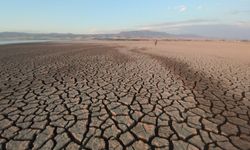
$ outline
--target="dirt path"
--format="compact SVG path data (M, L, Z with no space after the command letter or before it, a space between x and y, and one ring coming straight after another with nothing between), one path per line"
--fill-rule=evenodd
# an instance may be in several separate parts
M198 70L179 58L157 56L146 54L139 50L127 50L109 46L90 44L24 44L0 46L0 149L106 149L209 149L250 149L250 94L248 77L240 75L243 78L231 78L230 73L228 78L218 75L211 76L205 72ZM210 62L207 63L211 70L220 72L220 69L209 66Z

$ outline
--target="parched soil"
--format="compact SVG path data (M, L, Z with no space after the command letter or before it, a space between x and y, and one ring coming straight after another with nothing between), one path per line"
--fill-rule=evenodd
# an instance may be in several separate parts
M70 150L77 149L174 149L178 150L187 149L222 149L227 150L242 149L246 150L250 148L250 65L246 63L241 63L224 58L211 55L207 56L187 56L169 53L162 55L151 53L144 49L123 47L114 44L60 43L41 43L39 44L21 44L0 46L0 149L66 149Z

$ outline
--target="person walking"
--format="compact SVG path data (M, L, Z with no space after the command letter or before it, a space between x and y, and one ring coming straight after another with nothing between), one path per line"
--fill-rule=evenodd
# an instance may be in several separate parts
M155 47L157 45L158 41L159 40L155 40Z

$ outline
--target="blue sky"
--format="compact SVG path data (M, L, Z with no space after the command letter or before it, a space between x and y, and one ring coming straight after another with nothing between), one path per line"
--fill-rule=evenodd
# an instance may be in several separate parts
M223 28L224 25L229 30L239 31L245 34L245 30L250 32L250 0L2 0L0 3L0 32L5 31L32 32L37 32L41 33L45 32L78 33L113 33L128 30L141 30L145 29L150 30L164 31L172 33L199 34L206 34L211 33L211 30ZM196 26L199 30L195 30Z

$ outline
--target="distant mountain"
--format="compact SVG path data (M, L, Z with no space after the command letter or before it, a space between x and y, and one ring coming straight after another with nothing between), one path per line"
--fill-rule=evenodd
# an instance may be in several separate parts
M173 35L163 32L149 31L146 30L142 31L133 31L121 32L118 34L119 36L128 37L141 37L145 38L156 37L166 37L173 36Z
M74 39L76 40L77 38L82 39L86 37L85 35L80 35L68 33L69 34L57 33L31 33L13 32L4 32L0 33L0 40L74 40Z
M118 35L122 37L133 38L139 37L140 38L200 38L200 36L194 35L189 35L185 34L179 35L175 34L171 34L164 32L160 32L145 30L141 30L139 31L134 31L120 32Z
M181 35L169 34L164 32L160 32L144 30L139 30L141 31L131 31L121 32L117 34L81 34L61 33L32 33L12 32L0 32L0 39L1 41L8 40L77 40L96 39L128 39L126 38L132 39L136 39L143 38L147 39L154 38L160 38L164 39L165 38L182 39L186 39L201 38L200 36L192 35Z

